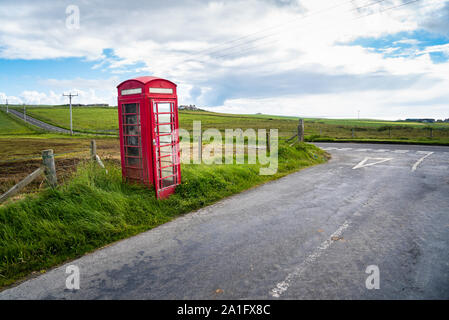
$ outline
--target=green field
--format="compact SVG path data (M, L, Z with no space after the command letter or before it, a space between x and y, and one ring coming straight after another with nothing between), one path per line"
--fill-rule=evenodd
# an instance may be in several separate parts
M93 132L116 133L118 126L118 117L116 108L98 107L73 107L72 114L73 130L88 133ZM70 118L69 107L61 106L54 107L27 107L26 111L28 115L40 120L66 129L70 129ZM17 109L22 112L21 108Z
M2 110L0 110L0 136L9 135L25 135L34 134L39 131L32 128L32 127L27 125L21 120L17 119L13 116L8 114Z
M438 123L430 124L411 122L390 121L366 119L329 119L305 118L305 132L307 141L383 141L401 143L424 143L449 144L449 123ZM279 130L279 137L289 137L296 131L298 118L292 117L265 115L243 115L196 111L179 111L180 128L191 130L193 121L200 120L202 125L202 129L215 128L220 130L241 128L266 129L274 128ZM73 107L73 122L74 130L89 133L95 132L104 133L118 133L118 122L117 107ZM28 107L26 113L43 121L65 128L69 128L69 112L68 107Z

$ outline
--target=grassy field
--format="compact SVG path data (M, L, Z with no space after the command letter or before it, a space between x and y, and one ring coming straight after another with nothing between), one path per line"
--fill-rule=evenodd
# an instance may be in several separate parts
M223 198L314 164L324 163L328 156L321 150L312 145L302 144L291 147L282 142L279 147L279 163L278 172L271 176L259 175L260 164L248 165L182 165L182 184L176 189L176 193L166 200L155 200L154 193L143 187L123 183L118 162L106 161L109 174L88 163L79 166L74 176L64 184L55 189L46 189L39 193L0 207L0 287L10 284L17 280L34 272L39 272L70 259L78 257L88 252L105 245L155 227L180 215L213 203Z
M387 141L399 143L422 143L449 144L449 123L439 123L429 124L413 122L406 122L363 119L327 119L305 118L305 132L307 141ZM220 130L242 128L265 129L278 128L280 137L287 137L292 135L296 130L298 118L294 117L263 115L243 115L193 111L180 111L179 115L181 128L191 130L193 120L201 120L203 129L216 128ZM113 107L74 107L73 116L74 130L88 133L97 132L118 133L117 109ZM68 107L29 107L27 113L32 116L43 121L65 128L69 128L69 114Z
M89 132L94 132L117 133L118 121L117 108L97 107L73 107L72 114L73 129L76 131L91 133ZM27 107L27 114L40 120L66 129L70 129L70 118L69 107L61 106L57 106L55 107ZM21 108L17 109L22 112Z
M313 118L306 118L305 121L330 125L342 125L350 127L380 128L385 126L398 127L404 126L405 127L422 128L426 127L439 128L449 128L449 123L435 123L431 124L415 122L397 121L376 120L370 119L335 119Z
M35 129L31 126L27 125L22 121L9 114L2 110L0 110L0 136L11 135L26 135L38 133L39 131Z

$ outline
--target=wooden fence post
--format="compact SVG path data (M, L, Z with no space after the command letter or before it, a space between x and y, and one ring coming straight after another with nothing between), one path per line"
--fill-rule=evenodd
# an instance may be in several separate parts
M57 181L56 170L55 166L53 150L49 149L50 150L44 150L42 153L42 157L43 161L44 171L48 184L52 187L56 187L57 185Z
M95 140L91 140L91 160L95 161L96 159L97 150L96 146L96 142Z
M267 131L266 134L266 148L267 152L270 152L271 151L270 140L270 131Z
M299 119L298 130L298 142L303 142L304 140L304 121L303 119Z

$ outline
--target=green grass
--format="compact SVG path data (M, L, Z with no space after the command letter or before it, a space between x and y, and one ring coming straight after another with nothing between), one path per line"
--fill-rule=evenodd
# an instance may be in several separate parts
M365 139L390 142L449 144L449 123L442 123L426 124L422 123L365 119L329 119L307 118L305 122L305 132L311 142L318 138L328 141L334 140L341 141L361 141ZM180 127L188 130L192 129L193 120L201 120L202 129L216 128L222 131L226 129L248 128L259 129L278 129L280 137L292 136L297 127L297 117L293 117L270 115L248 115L226 114L202 111L179 111ZM73 107L73 114L74 130L84 132L103 132L118 133L117 108L113 107L108 108L102 107ZM41 120L65 128L69 128L69 114L68 107L28 107L28 114ZM430 127L433 131L431 138ZM354 129L354 138L351 130Z
M36 196L28 196L24 199L0 207L0 286L8 285L32 272L46 269L110 243L158 226L180 215L213 203L223 198L308 166L325 162L327 154L312 145L302 144L290 147L282 143L279 147L279 171L273 176L259 176L260 165L182 165L182 184L177 187L176 193L166 200L156 200L153 191L143 187L122 182L121 169L117 166L107 162L108 174L94 165L84 164L67 184L54 189L47 189Z
M117 108L99 107L73 107L72 114L73 130L87 133L94 132L117 133L118 121ZM66 129L70 129L70 118L69 107L61 106L55 107L27 107L27 114L37 119Z
M305 127L306 141L363 141L367 140L381 142L432 144L449 145L449 123L440 123L428 124L412 122L392 121L365 119L330 119L309 118L305 120ZM297 127L297 118L293 117L269 115L248 115L226 114L202 111L179 111L180 128L191 130L193 121L200 120L202 129L216 128L223 132L227 129L247 128L260 129L278 129L279 136L284 138L293 135ZM118 133L117 107L73 107L73 116L74 130L87 133L101 132L106 133ZM68 107L58 106L54 107L42 106L27 107L28 114L41 120L67 129L69 128L69 112Z
M305 121L324 124L331 125L335 125L351 127L375 128L379 128L387 126L395 127L420 128L430 127L435 128L443 128L449 129L449 123L435 123L431 124L415 122L395 121L378 120L368 119L335 119L313 118L306 118Z
M13 135L28 135L37 133L39 131L35 129L31 126L26 124L22 121L9 114L2 110L0 110L0 136Z
M226 128L251 128L255 129L262 128L276 128L282 132L289 132L295 129L296 123L289 119L238 115L214 113L210 112L186 111L179 111L180 127L188 130L192 130L192 124L194 120L201 120L202 124L202 129L215 128L222 130ZM95 107L74 107L72 111L73 119L73 130L88 133L97 132L105 132L118 133L118 113L117 108ZM70 129L70 124L69 111L68 107L27 107L27 114L40 120L66 129Z

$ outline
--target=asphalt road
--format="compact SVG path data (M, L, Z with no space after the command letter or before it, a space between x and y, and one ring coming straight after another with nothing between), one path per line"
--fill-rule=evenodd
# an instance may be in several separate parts
M26 115L26 122L39 128L43 129L47 131L66 134L70 134L70 130L55 126ZM112 133L101 132L91 133L86 133L75 131L73 131L73 134L94 135L104 135L108 136L115 135ZM25 117L23 113L13 109L9 109L9 112L17 117L22 120L25 121Z
M68 130L55 126L49 124L36 119L27 115L26 118L26 122L27 122L32 125L36 126L42 129L49 131L60 133L70 134L70 130ZM9 109L9 112L19 118L25 121L25 117L23 113L13 109Z
M0 293L0 299L288 299L449 299L449 148L441 147L323 143L319 144L333 155L329 163L309 168L226 199L214 205L186 215L152 230L109 246ZM67 265L76 265L80 271L80 290L66 290ZM379 268L379 289L366 289L367 267L373 265Z

